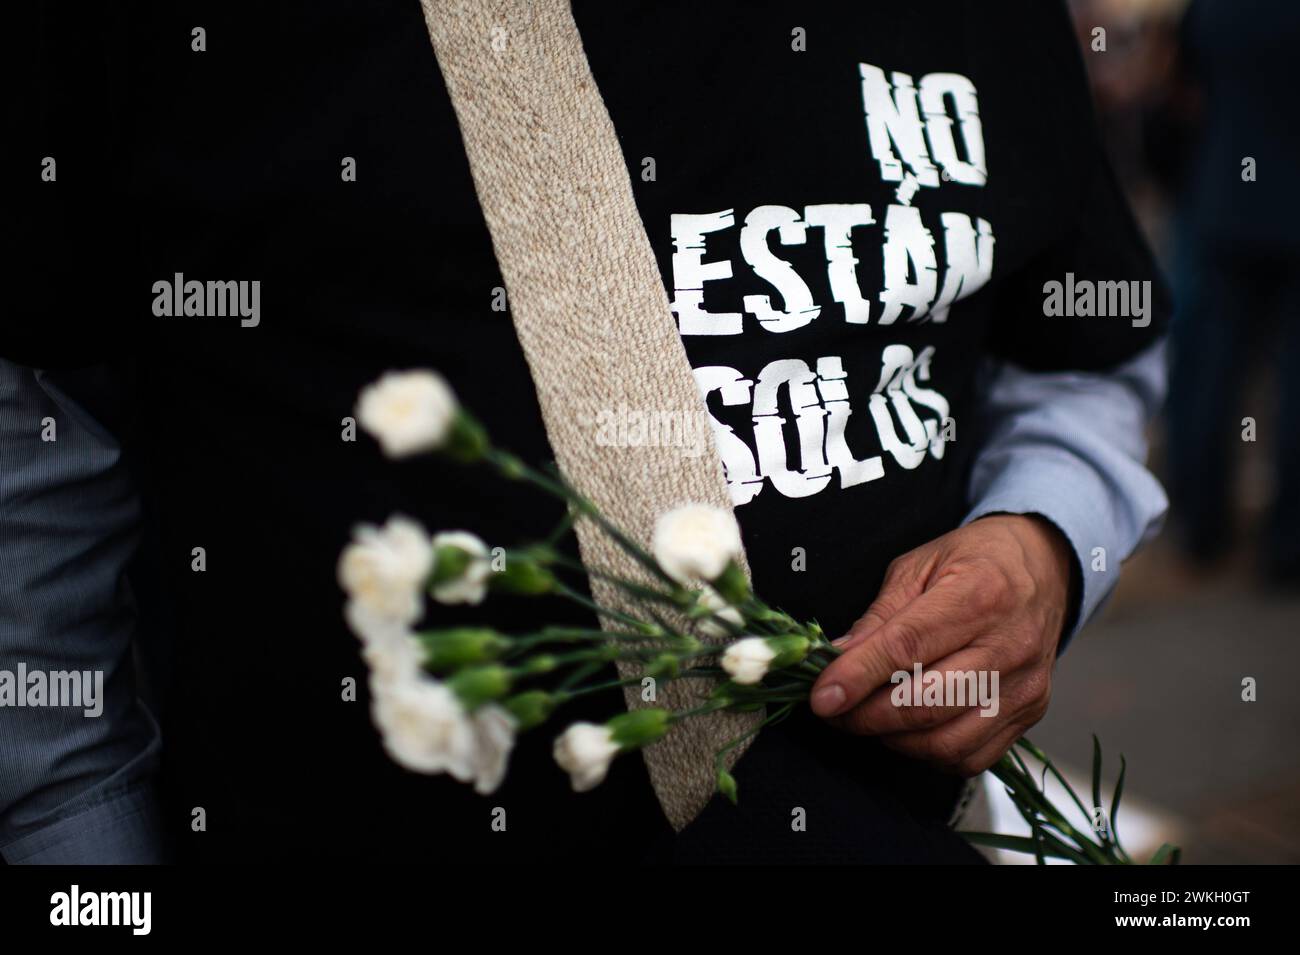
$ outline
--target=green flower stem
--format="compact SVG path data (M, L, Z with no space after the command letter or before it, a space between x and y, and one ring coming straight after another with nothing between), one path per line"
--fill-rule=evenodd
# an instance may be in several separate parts
M681 597L682 589L674 583L675 592L666 592L599 570L589 570L583 565L563 555L556 555L555 562L570 569L585 573L613 584L624 592L648 601L665 605L677 611L688 611L695 599L686 600ZM711 612L707 616L693 619L708 620L725 631L733 638L745 635L748 631L743 625L739 626L725 619L717 612ZM655 623L667 632L683 639L690 639L660 615L649 612ZM760 621L749 621L757 627L761 626L774 636L778 631L772 626L763 625ZM745 609L741 608L742 616Z
M1037 864L1045 864L1044 855L1051 855L1066 858L1078 865L1106 864L1082 852L1056 833L1037 816L1033 810L1024 805L1017 803L1016 808L1030 826Z
M546 539L546 546L554 548L574 526L574 515L571 509L566 508L564 515L551 533Z
M605 668L605 662L587 663L573 670L559 685L557 692L564 693L570 691L584 680Z
M1004 756L990 771L1010 790L1013 800L1022 812L1031 811L1049 825L1077 844L1079 850L1097 864L1110 864L1112 860L1107 855L1096 843L1076 830L1033 784L1032 777L1025 773L1020 773L1008 757Z
M1005 755L989 770L994 776L1012 791L1012 795L1018 806L1026 806L1046 822L1072 838L1079 836L1068 821L1050 803L1034 783L1033 776L1024 770L1023 763L1020 767L1014 766L1012 756Z
M603 606L561 582L557 582L556 593L561 595L603 617L609 618L639 629L646 627L644 622L621 611Z
M780 703L799 703L806 702L808 698L806 691L802 688L793 692L769 692L761 695L747 696L742 699L733 698L728 702L728 706L739 706L750 707L761 704Z
M762 629L761 635L778 636L793 634L807 636L802 627L790 617L772 608L752 594L739 607L746 620L755 631ZM780 614L779 618L773 620L773 616Z
M562 704L576 698L625 686L639 684L642 678L639 676L622 679L618 679L562 691L556 694Z
M738 625L722 617L716 612L711 612L704 616L693 618L697 621L707 620L724 631L727 637L734 639L747 635L748 632L744 624Z
M1021 773L1027 778L1032 780L1032 774L1023 759L1017 751L1014 745L1005 755L1009 755L1015 763Z
M741 613L745 621L745 625L739 628L724 621L721 622L739 633L748 632L753 635L760 636L777 636L782 635L782 631L774 623L760 619L746 607L741 607Z
M581 513L593 520L604 532L614 540L631 556L657 578L669 586L675 586L676 582L660 566L653 556L614 525L589 501L576 492L572 492L580 503Z
M788 693L801 692L805 692L805 687L799 683L790 683L774 686L759 685L752 687L742 687L742 692L758 695L769 692Z
M739 607L756 632L760 629L765 632L759 635L779 636L792 635L802 636L810 640L816 646L826 646L827 642L819 627L802 623L782 611L769 606L751 593Z
M695 637L679 630L664 616L652 609L647 609L647 614L665 633L670 635L673 639L684 644L698 645L699 641Z
M1090 814L1073 788L1046 755L1037 747L1026 739L1022 739L1015 744L1028 752L1044 766L1057 780L1069 795L1085 820L1090 818Z
M748 698L742 701L736 700L731 701L727 706L731 707L752 709L761 705L776 704L798 704L807 702L808 696L806 692L790 694L771 694L760 697Z
M760 688L755 692L745 693L743 704L768 703L796 704L807 700L806 688L798 683L786 686L773 688ZM571 689L566 688L557 693L563 703L573 698L624 686L639 684L644 677L638 675L630 678L612 680ZM720 668L691 668L680 673L671 680L709 678L714 679L725 674ZM675 715L674 719L683 719L704 713L728 709L729 703L713 701L694 710ZM693 653L682 655L682 659L708 655L715 651L704 649Z
M483 458L496 468L501 475L510 480L522 480L531 483L550 494L566 502L574 502L576 495L561 482L556 481L540 471L533 468L517 456L494 445L489 445L483 453Z
M626 592L643 599L665 604L679 610L685 609L681 600L673 596L673 592L680 590L680 585L666 574L651 555L610 522L591 502L559 478L553 478L532 468L513 455L495 447L489 447L484 456L507 478L527 481L574 506L581 514L590 518L630 555L670 589L667 593L599 570L593 571L563 555L556 554L552 560L561 565L611 582ZM637 625L643 623L609 608L601 608L560 582L556 590L598 613L602 613L622 622ZM774 622L753 619L752 611L746 622L768 635L780 635L786 631ZM710 619L734 637L744 635L746 628L736 626L715 613L709 615ZM743 615L747 606L756 612L770 611L766 606L752 598L740 608ZM806 636L807 628L795 624L797 631ZM562 530L552 535L552 543L557 539Z
M1030 825L1033 833L1030 837L1017 837L985 832L960 832L963 837L976 844L1008 849L1033 854L1038 858L1040 864L1044 864L1044 857L1061 858L1078 865L1092 865L1097 863L1046 829L1021 807L1017 807Z
M1091 839L1074 828L1050 802L1043 791L1035 784L1033 775L1014 747L991 771L1007 788L1017 809L1030 825L1037 839L1052 837L1047 827L1054 828L1073 841L1086 856L1085 864L1113 864L1118 860L1107 852L1105 846L1100 847ZM1037 752L1036 748L1027 743L1026 749L1032 753Z
M671 586L676 584L659 566L653 557L608 520L594 504L560 478L554 478L531 467L512 454L490 445L482 455L505 477L512 480L524 480L573 506L579 514L592 520L628 553L656 577Z
M1023 806L1036 813L1042 818L1043 824L1056 830L1075 844L1098 864L1110 864L1113 860L1106 848L1075 828L1064 817L1029 780L1022 780L1023 791L1013 789L1013 797Z
M512 672L520 677L552 675L557 671L572 664L627 662L636 662L647 663L659 656L661 652L655 649L639 650L619 650L614 647L602 645L562 654L545 654L522 661Z
M816 681L818 675L806 672L801 668L795 668L772 672L789 677L800 682L802 688L806 696L809 687Z
M1045 767L1068 793L1084 819L1092 819L1091 814L1073 788L1046 754L1027 739L1022 738L1015 744L1026 751ZM1119 844L1118 832L1114 830L1115 821L1113 817L1109 820L1112 831L1110 835L1100 837L1098 841L1103 851L1113 856L1124 864L1132 864L1132 860ZM1092 839L1084 839L1091 844ZM1094 735L1094 745L1096 746L1096 739ZM1022 767L1024 760L1020 760Z
M711 701L693 709L684 711L680 711L671 713L669 718L672 723L680 722L698 716L705 715L725 709L725 705L720 703Z
M623 686L639 684L644 678L641 674L624 679L619 679L572 689L564 688L565 699ZM681 679L704 678L716 678L724 672L717 668L692 668L683 671L671 678L664 678L666 682ZM679 659L688 659L711 655L716 651L709 647L679 655Z
M552 644L585 643L604 643L627 640L646 641L654 640L644 634L625 631L609 631L598 629L549 627L539 632L511 638L512 646L508 655L512 657L537 647Z
M551 559L552 562L574 571L587 574L593 577L607 581L617 586L624 591L647 600L669 605L677 609L683 609L683 602L671 592L667 592L603 571L589 569L579 561L574 560L566 555L556 552Z
M832 662L841 655L841 651L837 648L833 647L829 644L823 643L822 645L813 647L805 661L809 662L823 670Z

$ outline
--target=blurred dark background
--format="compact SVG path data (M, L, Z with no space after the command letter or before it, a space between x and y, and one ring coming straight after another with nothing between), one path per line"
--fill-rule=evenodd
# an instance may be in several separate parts
M1109 758L1105 775L1113 783L1121 751L1130 761L1119 834L1143 846L1179 841L1187 863L1300 863L1300 698L1289 682L1300 667L1300 251L1300 98L1292 78L1300 48L1300 3L1284 0L1075 0L1071 4L1110 155L1175 291L1176 311L1170 346L1172 393L1152 433L1152 464L1171 495L1172 509L1164 534L1128 563L1113 601L1061 658L1051 711L1031 736L1086 781L1092 763L1090 729L1095 729ZM1243 680L1256 680L1256 702L1243 702Z

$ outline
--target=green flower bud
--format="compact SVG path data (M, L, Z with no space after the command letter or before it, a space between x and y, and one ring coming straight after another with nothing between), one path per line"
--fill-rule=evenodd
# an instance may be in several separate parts
M710 701L717 702L729 707L733 704L737 697L737 692L740 688L735 684L730 681L724 681L717 684L708 696Z
M669 729L671 717L669 711L657 707L630 711L613 718L606 723L613 741L619 745L621 751L629 751L655 742L663 737Z
M434 673L442 673L472 664L485 663L495 660L511 645L509 639L496 631L488 628L462 627L419 632L417 637L423 646L425 655L425 668Z
M462 409L458 410L443 450L450 456L463 463L470 463L481 459L489 446L489 441L486 431L475 419Z
M552 672L558 665L558 659L552 654L540 654L526 659L519 665L520 674L530 676Z
M654 678L671 680L679 677L681 666L681 660L673 654L666 653L658 656L647 665L645 674Z
M792 666L804 660L811 648L812 644L808 638L796 635L776 636L765 638L765 643L774 650L775 655L768 665L769 671Z
M725 709L736 712L751 712L763 710L766 704L762 697L764 690L761 686L753 686L736 683L735 681L725 681L718 684L709 695L709 701L723 705Z
M695 654L705 649L705 644L695 637L688 634L675 641L675 647L677 651L685 656Z
M717 775L717 791L729 800L733 805L738 804L738 790L737 783L733 775L724 768L719 768Z
M728 604L735 605L743 604L751 595L749 584L743 571L733 559L728 562L727 566L721 575L713 582L713 586Z
M526 473L526 469L522 461L510 454L499 453L495 462L501 474L508 479L519 480L523 478Z
M668 596L679 609L684 613L691 615L698 609L700 590L673 584Z
M545 722L553 712L558 703L557 699L551 694L541 690L533 690L516 695L505 700L503 704L505 708L516 720L520 731L535 727Z
M753 614L754 619L765 622L774 623L778 624L785 628L795 630L799 629L798 623L786 613L782 611L769 608L766 608Z
M458 546L450 544L444 544L434 549L434 569L429 581L430 587L462 578L477 556Z
M507 553L504 567L499 571L494 572L489 579L489 585L493 590L505 593L528 596L534 596L548 593L554 588L556 580L552 572L531 554L522 551Z
M495 664L466 667L448 679L447 684L458 696L467 709L473 710L484 703L501 698L510 690L513 675L505 667Z

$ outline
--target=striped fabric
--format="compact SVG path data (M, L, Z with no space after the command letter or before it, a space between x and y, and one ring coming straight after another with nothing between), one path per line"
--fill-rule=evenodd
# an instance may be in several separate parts
M135 546L141 509L112 433L85 410L87 397L97 409L111 386L103 368L48 375L0 359L0 853L8 863L140 863L160 860L152 782L159 750L159 728L137 697L132 654L134 611L124 572ZM10 689L19 673L82 672L102 681L101 714L87 717L84 706L16 706L2 695L7 672Z

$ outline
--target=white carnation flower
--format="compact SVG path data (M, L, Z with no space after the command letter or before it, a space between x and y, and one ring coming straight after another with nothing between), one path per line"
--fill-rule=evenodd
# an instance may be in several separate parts
M362 524L354 530L354 541L343 550L338 565L338 579L342 588L365 613L376 618L408 624L412 623L421 615L422 603L421 592L432 566L433 550L427 533L415 520L395 515L381 528Z
M721 665L735 683L743 685L751 685L759 683L767 674L769 666L777 654L768 641L760 637L747 637L734 643L727 648L721 660Z
M464 572L456 578L435 584L431 591L434 599L443 604L480 604L486 596L491 570L488 546L479 537L468 531L449 531L436 534L431 541L435 552L442 547L454 547L471 554L471 560Z
M393 634L387 639L367 642L362 651L362 656L375 680L393 682L414 679L422 675L425 654L423 648L412 633Z
M457 413L457 399L443 376L426 369L404 372L389 372L361 391L356 410L356 417L361 426L378 440L385 454L395 458L438 448L446 442Z
M554 743L553 754L555 761L562 769L570 774L572 787L575 792L584 792L592 789L605 779L611 763L620 748L613 740L611 730L606 726L583 722L578 722L571 725Z
M474 770L475 791L482 795L487 795L496 791L505 777L510 754L515 742L516 721L510 713L497 704L489 703L475 711L472 718L475 737Z
M715 638L727 636L733 632L723 625L722 620L737 627L743 625L743 616L737 608L730 604L712 587L704 586L698 600L699 604L715 616L701 618L696 625L702 635Z
M449 687L433 678L419 677L415 679L371 683L375 692L372 711L374 721L381 732L385 749L398 764L417 772L431 774L446 772L463 782L471 781L475 775L476 742L474 728L460 701Z
M657 520L652 543L654 556L666 573L681 584L688 585L695 581L714 581L722 574L731 560L738 558L743 549L739 529L732 511L701 504L689 504L665 513Z

